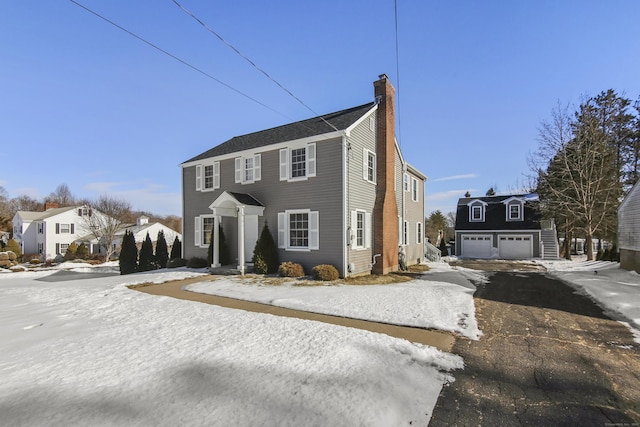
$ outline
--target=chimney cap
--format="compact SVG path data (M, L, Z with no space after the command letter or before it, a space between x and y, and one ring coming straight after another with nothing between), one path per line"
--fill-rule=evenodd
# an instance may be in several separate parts
M379 75L379 79L388 79L388 76L384 73Z

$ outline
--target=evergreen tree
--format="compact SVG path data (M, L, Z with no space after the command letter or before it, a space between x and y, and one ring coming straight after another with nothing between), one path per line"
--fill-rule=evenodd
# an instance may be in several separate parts
M445 240L446 239L442 238L440 243L439 248L441 252L441 256L449 256L448 251Z
M219 260L222 265L227 265L231 263L231 259L228 245L226 241L226 237L223 230L222 226L219 226Z
M178 237L179 236L176 236L172 245L172 247L170 255L170 260L176 259L180 259L182 256L181 242Z
M81 259L85 259L89 256L89 251L87 247L84 243L81 243L78 247L76 251L76 258Z
M149 233L147 233L146 237L141 246L138 263L138 271L150 271L156 269L155 262L153 252L153 245L149 235Z
M64 259L67 260L71 260L76 259L76 253L78 245L74 242L72 242L68 247L64 255Z
M168 249L163 230L160 230L158 233L155 252L155 259L157 264L159 268L166 268L168 260Z
M279 262L279 258L276 244L271 234L266 221L263 229L254 249L253 260L255 272L261 274L270 274L278 272Z
M5 246L5 251L10 251L14 253L19 260L22 255L22 252L19 244L13 239L9 239L6 245Z
M122 241L119 259L119 263L121 275L135 273L137 270L138 251L136 245L135 238L131 232L127 230L124 235Z

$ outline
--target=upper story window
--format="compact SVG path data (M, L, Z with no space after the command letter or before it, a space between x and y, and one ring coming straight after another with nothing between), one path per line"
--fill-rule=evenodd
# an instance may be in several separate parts
M406 173L404 173L403 176L403 191L408 192L410 191L409 184L409 175Z
M40 222L37 225L37 233L39 234L43 234L44 232L44 223Z
M412 200L417 202L418 200L419 202L418 180L414 178L411 178L411 186Z
M372 183L376 183L376 154L364 148L363 155L363 178L368 181Z
M480 200L474 200L468 203L469 211L469 222L485 222L485 214L487 203Z
M523 200L515 197L513 197L508 199L503 202L506 207L506 221L524 221L524 207Z
M515 204L509 206L509 219L512 220L519 220L521 217L521 206L517 204Z
M255 154L255 155L244 157L239 157L235 159L235 183L249 184L261 180L261 154Z
M220 187L220 162L213 162L212 164L202 165L196 165L196 191L210 191L216 189Z
M85 207L80 207L82 208L78 208L78 216L91 216L91 211L89 208Z
M73 223L69 224L64 224L56 223L56 234L74 234L74 225Z
M280 177L280 181L289 181L302 180L316 176L316 143L310 143L310 144L282 149L279 151Z

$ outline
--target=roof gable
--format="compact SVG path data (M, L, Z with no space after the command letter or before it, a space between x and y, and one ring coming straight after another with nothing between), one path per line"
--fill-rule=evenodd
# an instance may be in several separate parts
M360 106L327 114L281 126L244 135L235 137L204 152L182 163L187 163L227 154L268 146L273 144L326 134L337 130L342 131L347 129L376 105L373 103L369 103Z
M531 194L521 194L517 195L488 196L482 197L466 197L458 200L455 230L521 230L540 229L540 213L538 209L539 201L537 195ZM517 201L521 202L524 209L524 220L512 221L507 220L507 212L504 207L513 201ZM483 205L485 209L484 221L470 221L470 216L469 211L471 206Z

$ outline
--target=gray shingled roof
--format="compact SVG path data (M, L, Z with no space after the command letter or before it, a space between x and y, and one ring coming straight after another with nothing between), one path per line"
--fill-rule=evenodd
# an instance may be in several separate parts
M287 141L329 133L336 130L324 122L329 122L339 130L345 130L359 119L376 104L372 102L360 106L277 127L253 133L235 137L184 162L187 163L208 158L256 148Z

